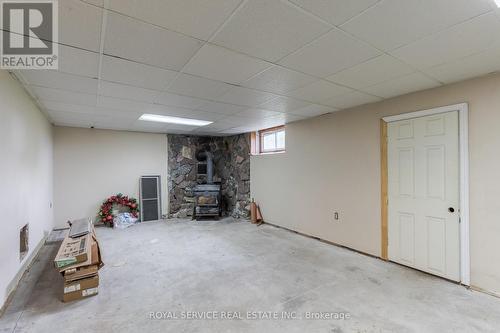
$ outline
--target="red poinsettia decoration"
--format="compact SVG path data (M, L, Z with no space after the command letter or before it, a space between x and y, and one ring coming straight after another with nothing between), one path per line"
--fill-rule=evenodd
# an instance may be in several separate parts
M111 226L113 225L113 221L114 217L113 213L112 213L114 205L119 205L128 208L130 212L134 217L138 217L139 211L138 202L137 204L137 199L131 197L125 196L119 192L118 194L110 197L104 201L101 206L100 210L98 214L102 222Z

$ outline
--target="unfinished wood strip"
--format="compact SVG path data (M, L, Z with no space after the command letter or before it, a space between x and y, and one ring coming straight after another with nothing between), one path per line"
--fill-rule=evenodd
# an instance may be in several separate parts
M257 133L255 132L251 132L250 134L251 148L251 152L250 150L251 155L257 155L258 153L257 149L258 145L257 140Z
M380 120L381 144L381 258L388 261L388 178L387 143L387 123L382 119Z

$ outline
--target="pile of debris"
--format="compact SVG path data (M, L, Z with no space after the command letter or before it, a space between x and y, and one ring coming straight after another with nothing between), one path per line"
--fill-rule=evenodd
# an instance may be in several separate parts
M101 254L94 227L91 219L83 219L70 222L71 227L68 233L64 239L54 260L55 266L64 278L63 302L67 302L95 295L98 293L99 278L98 274L98 270L104 265L101 258Z

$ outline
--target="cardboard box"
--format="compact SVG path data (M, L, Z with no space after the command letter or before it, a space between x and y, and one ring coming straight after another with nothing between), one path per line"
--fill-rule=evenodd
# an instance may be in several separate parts
M67 302L96 295L98 294L99 277L96 275L89 278L82 279L66 283L64 285L63 302Z
M58 252L54 261L56 267L64 278L63 302L67 302L91 296L98 294L98 287L99 283L98 270L104 265L102 261L100 247L95 233L95 229L91 225L91 232L81 236L72 238L68 236L65 237Z
M98 265L98 268L101 268L104 264L102 260L100 248L95 233L95 229L89 234L81 237L87 237L91 240L87 243L90 243L86 253L86 260L79 262L79 261L69 264L58 267L56 263L56 266L64 276L66 271L73 271L78 268L93 265ZM64 240L61 246L61 248L64 244Z
M89 261L90 265L90 255L92 235L88 234L77 238L71 238L67 235L64 239L54 260L55 266L59 269L63 268L80 263Z
M69 282L81 279L90 277L95 275L98 274L99 266L97 265L89 265L91 266L87 266L79 267L64 271L64 278L65 282Z

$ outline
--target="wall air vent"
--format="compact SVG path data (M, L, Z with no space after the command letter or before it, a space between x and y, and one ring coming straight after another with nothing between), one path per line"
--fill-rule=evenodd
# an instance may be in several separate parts
M140 179L140 198L141 208L140 206L141 221L148 221L157 220L161 218L161 187L160 176L142 176Z

